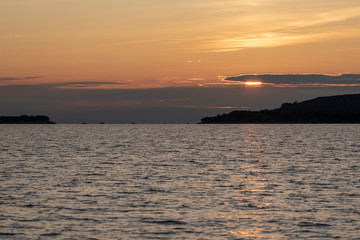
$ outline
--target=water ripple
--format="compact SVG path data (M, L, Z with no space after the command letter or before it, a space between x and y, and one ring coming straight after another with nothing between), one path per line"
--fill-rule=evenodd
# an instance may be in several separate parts
M0 126L1 137L0 148L0 238L5 239L312 239L359 239L360 226L360 152L359 147L360 125L182 125L138 125L112 125Z

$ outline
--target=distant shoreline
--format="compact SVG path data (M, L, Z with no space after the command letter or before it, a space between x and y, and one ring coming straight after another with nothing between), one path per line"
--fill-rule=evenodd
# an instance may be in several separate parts
M39 115L35 116L29 115L31 116L26 115L23 115L19 116L0 116L0 124L56 124L55 122L51 121L50 122L50 118L47 116Z

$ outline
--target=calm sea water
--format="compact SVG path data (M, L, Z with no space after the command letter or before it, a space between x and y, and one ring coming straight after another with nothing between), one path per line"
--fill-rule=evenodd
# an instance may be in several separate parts
M336 239L360 239L360 125L0 125L0 238L7 239Z

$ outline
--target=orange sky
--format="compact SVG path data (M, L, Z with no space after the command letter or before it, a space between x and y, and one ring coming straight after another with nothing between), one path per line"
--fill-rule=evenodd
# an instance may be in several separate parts
M360 47L360 0L335 1L331 0L185 0L177 1L157 0L1 0L0 8L0 78L15 78L38 77L14 81L1 80L0 85L25 84L38 84L64 82L105 82L97 86L103 88L150 88L176 86L194 86L220 82L221 76L255 73L325 73L330 74L359 73ZM124 84L115 85L108 82L118 82Z

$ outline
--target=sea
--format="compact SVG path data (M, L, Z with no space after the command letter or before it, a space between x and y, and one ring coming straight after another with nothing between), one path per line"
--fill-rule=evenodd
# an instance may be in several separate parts
M77 125L59 124L55 125L0 125L0 239L314 239L360 239L360 124L255 124L223 125L171 124Z

